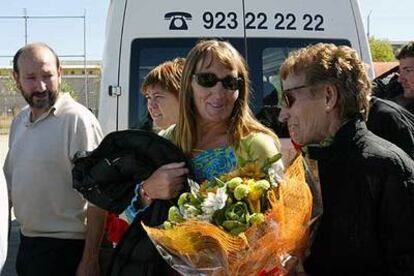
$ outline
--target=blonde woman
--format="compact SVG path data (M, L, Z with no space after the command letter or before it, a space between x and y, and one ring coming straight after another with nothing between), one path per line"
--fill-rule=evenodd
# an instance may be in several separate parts
M249 107L250 87L249 75L245 61L238 51L228 42L213 40L200 41L189 53L184 66L181 82L181 89L179 97L179 114L177 124L166 131L165 136L182 149L190 159L190 166L197 182L207 180L233 170L237 165L237 160L239 156L249 157L263 161L279 152L279 141L276 135L269 129L260 124L253 116ZM156 198L160 191L160 183L168 187L172 197L176 196L182 191L182 179L187 171L183 164L168 164L168 170L162 167L144 182L143 189L148 198ZM240 145L244 140L249 146L248 153ZM280 161L279 166L283 167Z
M227 42L212 40L198 42L187 56L182 75L179 97L178 123L166 130L164 136L180 147L189 158L189 165L196 181L201 182L231 171L237 167L239 157L256 159L260 162L279 153L279 142L277 136L270 130L262 125L253 117L249 107L250 85L247 67L243 58L232 45ZM140 210L142 217L166 217L169 208L162 211L154 212L152 203L156 200L169 200L177 197L184 190L184 182L189 170L184 163L171 163L161 167L139 185ZM133 250L137 254L134 262L126 263L119 259L115 261L123 266L114 275L126 275L132 271L138 275L165 275L173 273L169 267L160 256L155 257L156 249L141 229L140 246ZM279 171L283 166L279 160L276 167Z

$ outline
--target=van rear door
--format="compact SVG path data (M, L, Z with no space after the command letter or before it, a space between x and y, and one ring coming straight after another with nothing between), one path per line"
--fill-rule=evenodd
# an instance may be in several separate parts
M244 0L209 0L206 4L191 0L170 1L166 0L136 1L119 0L111 2L111 6L117 6L109 16L115 17L115 13L122 11L122 15L117 14L115 19L107 22L118 25L110 28L107 34L106 49L104 60L104 71L100 99L100 121L105 132L121 129L149 127L146 106L146 99L139 93L142 81L147 72L160 63L178 57L185 57L189 51L200 38L219 37L231 42L246 58L250 69L253 91L252 108L257 117L265 124L272 128L280 135L283 131L277 121L277 115L280 108L280 86L278 73L279 67L290 51L318 42L327 42L354 47L366 63L371 64L367 41L364 33L357 0L346 0L342 1L322 0L305 1L299 0ZM118 83L122 90L122 95L118 97L108 96L108 85ZM111 72L111 82L104 80L107 76L107 72Z

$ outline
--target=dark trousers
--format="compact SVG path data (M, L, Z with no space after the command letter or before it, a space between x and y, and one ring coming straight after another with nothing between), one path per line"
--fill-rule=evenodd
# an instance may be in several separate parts
M18 276L47 276L51 275L68 276L75 276L77 268L82 256L84 245L84 240L62 239L39 237L27 237L20 234L20 243L16 263L16 268Z

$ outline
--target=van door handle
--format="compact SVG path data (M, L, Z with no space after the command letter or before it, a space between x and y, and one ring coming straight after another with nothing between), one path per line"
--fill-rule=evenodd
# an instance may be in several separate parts
M122 91L120 86L116 86L110 85L108 88L108 92L109 96L115 96L113 97L120 96L121 96L122 92Z

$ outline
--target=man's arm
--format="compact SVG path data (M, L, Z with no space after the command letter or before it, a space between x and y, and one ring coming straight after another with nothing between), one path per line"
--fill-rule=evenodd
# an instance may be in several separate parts
M92 276L99 276L99 256L100 246L104 232L104 227L105 225L107 212L99 208L89 204L87 210L86 216L87 220L85 245L81 261L79 264L77 271L77 276L85 275ZM103 136L101 128L95 116L85 110L85 113L82 114L77 121L76 131L74 132L71 140L70 141L69 152L71 160L72 160L77 151L87 150L90 151L95 149L101 141Z
M104 210L94 206L89 205L87 211L87 229L86 234L85 245L82 258L77 270L77 276L85 275L92 276L99 276L99 256L100 246L102 239L104 231L104 227L106 219L107 212Z

